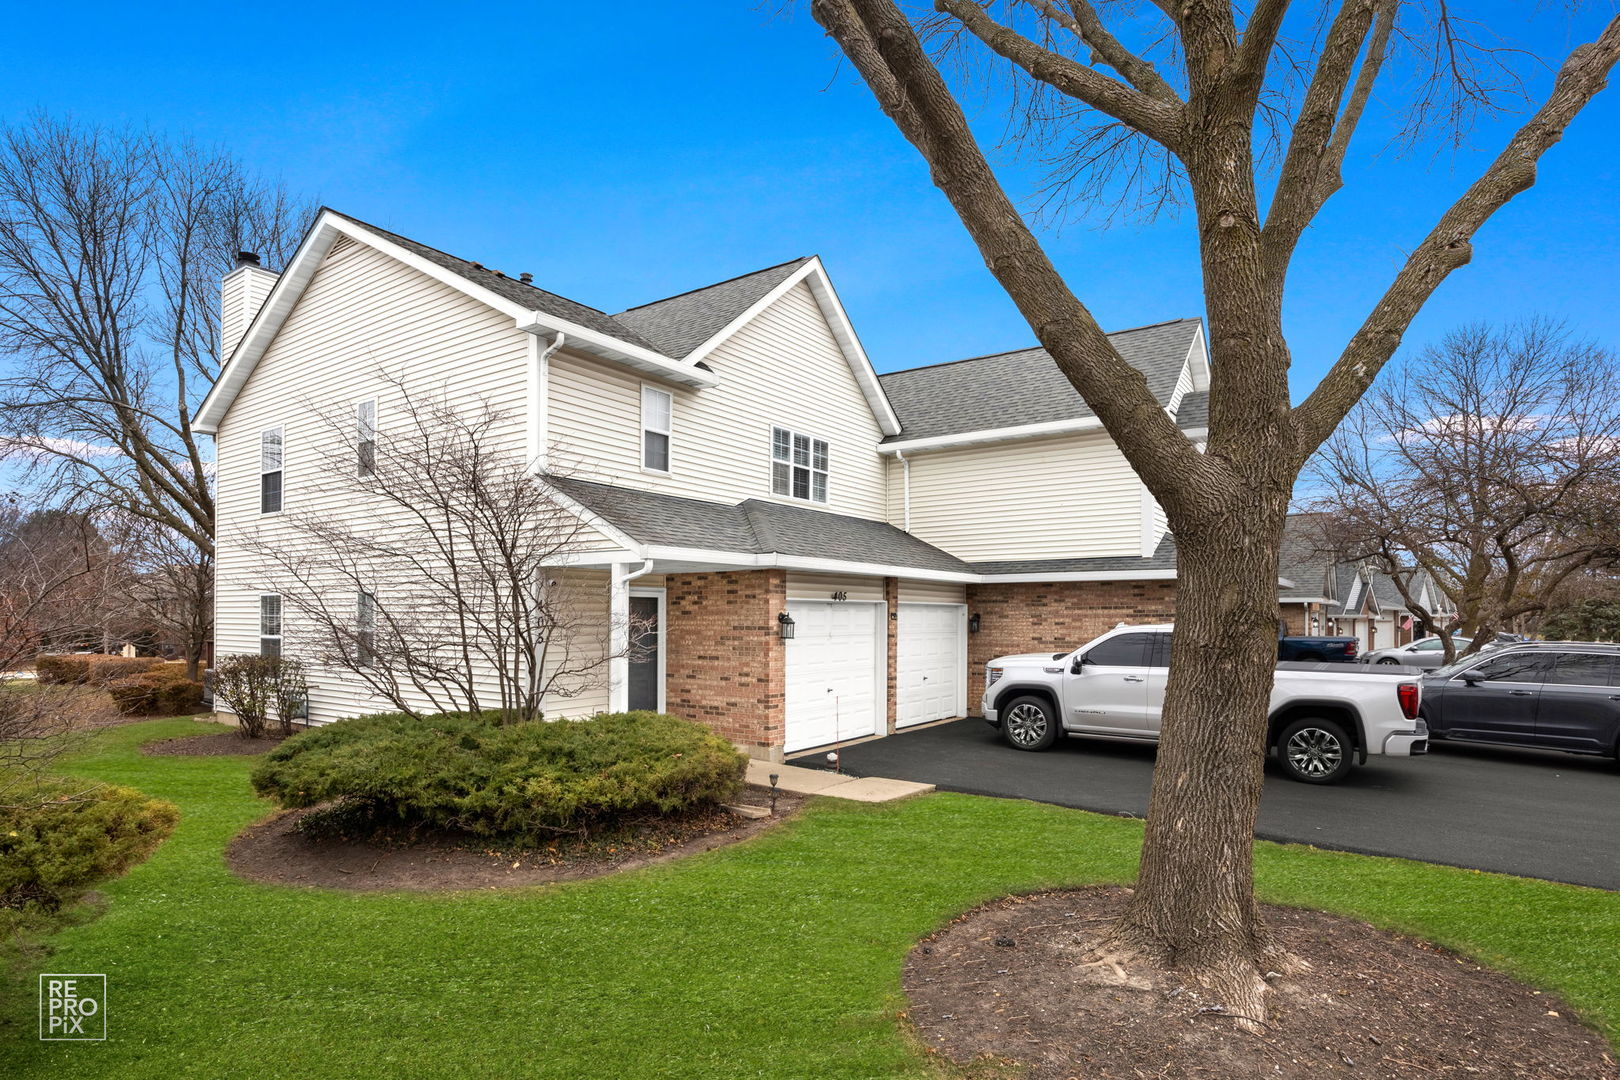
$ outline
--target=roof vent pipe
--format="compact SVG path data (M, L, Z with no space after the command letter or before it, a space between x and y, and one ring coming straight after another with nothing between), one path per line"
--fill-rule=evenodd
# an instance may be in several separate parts
M524 284L532 284L533 280L533 274L528 272L524 272L519 275L520 282Z

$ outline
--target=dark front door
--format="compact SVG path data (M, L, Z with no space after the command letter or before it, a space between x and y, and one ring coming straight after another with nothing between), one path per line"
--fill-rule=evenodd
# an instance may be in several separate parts
M1444 694L1444 729L1450 737L1534 744L1536 708L1550 657L1542 652L1522 652L1494 656L1452 677Z
M1570 652L1557 654L1541 691L1537 712L1536 739L1539 744L1566 750L1608 754L1615 745L1620 716L1620 687L1615 686L1614 655L1601 652Z
M658 711L660 707L663 661L662 653L661 598L655 595L634 595L630 598L631 636L631 653L629 658L628 705L630 710Z

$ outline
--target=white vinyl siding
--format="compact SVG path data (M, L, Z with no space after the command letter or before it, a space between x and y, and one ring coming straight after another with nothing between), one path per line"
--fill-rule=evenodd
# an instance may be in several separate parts
M866 577L790 572L786 576L786 595L791 599L831 600L834 593L844 593L848 602L882 602L884 598L884 579L880 577Z
M1066 558L1141 555L1143 519L1140 481L1106 433L1084 433L911 453L911 533L967 561ZM903 486L896 461L890 487L890 523L904 524Z
M903 579L898 582L898 600L902 603L965 603L965 585L958 583L907 580Z
M673 433L673 397L670 392L644 385L641 392L642 467L652 472L667 473L671 472L672 437Z
M565 469L584 479L630 486L665 494L732 503L751 498L779 498L771 495L771 426L781 426L827 441L833 463L826 507L833 512L882 520L887 487L886 466L876 448L883 435L808 286L800 283L704 358L720 379L716 386L702 389L670 386L681 463L702 461L702 469L681 467L670 477L641 471L641 376L617 366L562 351L551 360L548 385L550 435Z
M279 427L295 452L282 458L286 490L296 494L298 511L340 512L355 499L355 484L320 483L338 468L353 477L357 458L352 439L361 429L360 401L376 401L377 415L387 423L400 380L422 397L441 396L477 407L486 401L503 419L489 430L490 445L524 459L527 445L526 410L530 360L528 335L515 328L510 317L394 261L362 242L324 263L227 413L217 434L218 580L216 603L216 650L219 655L260 652L260 592L269 592L253 557L231 538L244 532L273 536L287 525L285 518L259 515L262 432ZM390 708L341 671L310 671L310 716L315 723ZM576 696L545 704L548 716L586 715L606 707L606 665L599 665ZM606 649L607 575L578 572L592 627L599 621L603 640L582 642L583 651ZM353 584L329 598L334 610L358 614ZM289 611L285 639L287 655L297 656L300 626ZM633 453L640 418L632 410L627 429ZM334 411L337 424L321 420L322 409Z

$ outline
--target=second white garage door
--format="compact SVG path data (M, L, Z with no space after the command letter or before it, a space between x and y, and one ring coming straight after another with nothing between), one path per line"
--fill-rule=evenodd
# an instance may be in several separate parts
M901 603L898 607L897 670L897 726L902 727L964 715L966 710L965 691L966 659L965 651L966 607L954 604Z
M878 732L883 696L878 692L881 660L877 622L883 606L859 602L825 602L790 600L787 610L795 623L795 637L785 643L786 722L785 749L791 751L872 735Z

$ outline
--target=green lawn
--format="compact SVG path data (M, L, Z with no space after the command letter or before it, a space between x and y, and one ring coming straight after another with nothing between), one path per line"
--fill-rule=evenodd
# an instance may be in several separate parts
M894 1025L901 961L912 942L958 911L1008 891L1129 879L1140 837L1140 823L1034 804L943 794L876 808L824 801L797 822L749 843L645 871L566 886L459 895L356 895L251 885L231 877L220 858L226 840L269 809L249 792L247 759L140 756L145 740L204 730L189 720L167 720L111 729L70 766L77 774L134 786L182 807L179 829L152 859L107 889L111 904L102 919L58 933L43 971L108 973L110 1040L100 1045L36 1041L33 979L5 986L0 1077L471 1077L932 1077ZM1562 994L1613 1037L1620 1028L1620 894L1267 843L1258 852L1266 898L1351 913L1451 945Z

